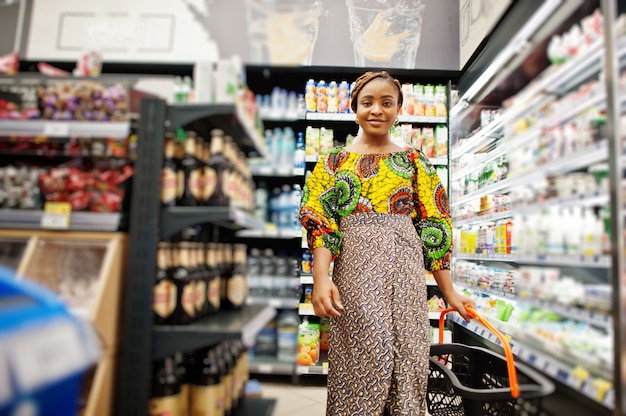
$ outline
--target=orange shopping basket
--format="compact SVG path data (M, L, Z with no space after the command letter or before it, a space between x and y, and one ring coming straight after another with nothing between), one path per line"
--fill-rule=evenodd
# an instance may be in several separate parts
M493 332L500 340L504 349L504 356L484 348L453 343L443 344L444 319L446 314L455 309L451 308L442 311L439 322L439 344L432 344L430 350L429 373L427 399L428 413L433 416L541 416L541 399L554 391L555 387L548 379L524 364L515 362L509 343L502 334L472 308L467 308L468 314Z

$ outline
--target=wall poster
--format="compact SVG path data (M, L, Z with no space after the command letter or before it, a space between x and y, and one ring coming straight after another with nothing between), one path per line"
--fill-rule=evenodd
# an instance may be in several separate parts
M107 2L92 0L33 0L26 54L28 60L73 60L82 50L99 50L105 61L120 62L193 63L198 60L207 60L238 55L247 64L335 66L459 70L459 0L132 0L111 0Z

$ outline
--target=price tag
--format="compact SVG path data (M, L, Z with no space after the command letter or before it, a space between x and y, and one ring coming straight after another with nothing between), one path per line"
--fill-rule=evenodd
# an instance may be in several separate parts
M44 228L55 229L68 229L70 225L70 220L72 208L70 203L66 202L46 202L44 206L44 212L42 216L40 225Z
M271 374L273 369L272 365L268 364L260 364L258 367L258 369L259 373L266 374Z
M328 372L328 362L323 362L322 364L322 368L323 374L327 374Z
M302 315L313 315L314 313L313 304L305 303L300 303L299 306L299 314Z
M583 366L578 365L571 371L566 382L571 386L575 388L580 389L585 381L589 378L590 374Z
M44 124L43 132L45 136L52 137L68 137L69 135L70 127L69 123L63 122L48 122Z

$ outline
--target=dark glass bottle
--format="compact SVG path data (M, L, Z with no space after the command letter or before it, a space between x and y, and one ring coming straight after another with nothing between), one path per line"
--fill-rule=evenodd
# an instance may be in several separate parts
M179 189L179 200L177 200L177 205L184 206L197 206L201 197L202 189L202 171L199 167L196 157L196 134L193 132L187 132L184 144L184 155L181 162L179 172L178 185L183 187L182 191Z
M163 164L161 172L161 185L160 196L161 206L166 207L174 206L176 204L177 194L177 172L178 168L175 156L175 147L176 145L174 135L169 132L165 134L164 147L164 155Z
M224 154L225 142L224 132L219 129L213 129L211 132L210 157L208 163L208 167L212 169L215 173L216 181L216 185L212 194L207 201L207 204L213 206L224 206L228 205L227 197L224 191L226 184L228 181L227 177L228 173L227 168L227 161Z
M209 202L215 191L217 186L217 175L214 168L210 164L210 154L211 156L210 141L206 139L203 144L203 151L202 158L204 163L203 166L203 184L202 205L209 205Z
M194 268L196 291L196 297L195 308L196 318L200 318L206 315L208 298L207 297L208 280L205 265L205 255L203 245L200 241L196 241L193 243L194 261Z
M232 265L230 244L222 243L218 243L218 267L220 278L220 298L221 302L220 309L230 309L227 293L229 279L232 271Z
M217 244L211 242L206 244L206 258L208 273L208 287L207 291L208 303L208 314L213 314L220 310L221 304L221 284L220 273L217 262Z
M190 383L188 369L188 362L187 358L188 354L182 352L178 352L174 355L175 361L175 372L178 378L180 386L180 401L179 399L180 414L184 416L189 414L190 388Z
M157 264L155 282L153 289L153 321L156 325L169 323L176 308L177 298L177 288L172 276L172 266L171 243L163 241L158 244L157 259Z
M172 258L174 266L173 275L177 290L177 297L176 308L172 318L172 324L188 324L193 320L195 313L194 296L195 286L190 274L189 265L189 243L185 241L180 241L172 251Z
M190 356L192 363L190 375L191 388L190 389L190 414L194 416L224 416L224 401L225 389L222 383L222 376L212 346L194 351Z
M180 384L175 369L175 361L173 357L167 357L164 359L153 362L153 368L151 388L151 394L148 406L148 414L151 416L174 415L181 415L180 408Z
M218 344L213 347L215 353L217 362L220 369L225 390L224 405L224 412L225 416L230 416L233 412L233 375L234 367L231 355L229 350L225 348L223 344Z
M227 247L227 261L230 265L229 269L226 273L226 283L225 308L235 310L241 309L245 302L248 294L247 275L246 271L247 265L247 248L245 244L235 244L230 247L230 251Z

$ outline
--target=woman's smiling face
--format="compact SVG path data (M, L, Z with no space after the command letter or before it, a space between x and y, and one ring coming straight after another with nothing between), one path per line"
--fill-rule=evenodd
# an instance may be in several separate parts
M393 83L381 78L375 78L364 85L357 98L357 108L356 115L358 124L362 127L364 134L375 136L387 135L396 121L399 112L398 89Z

